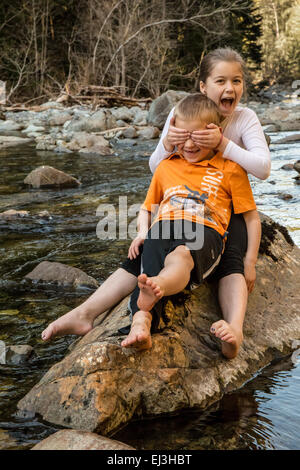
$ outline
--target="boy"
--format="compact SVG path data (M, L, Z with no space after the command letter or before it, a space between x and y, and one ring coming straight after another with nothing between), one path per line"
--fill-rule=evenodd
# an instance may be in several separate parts
M237 164L229 160L225 160L220 152L198 147L192 139L193 131L204 129L209 122L219 125L220 115L214 102L202 94L194 94L188 96L179 102L174 113L176 127L187 130L189 136L185 143L178 146L178 151L160 163L153 177L145 200L139 213L139 232L129 249L129 258L133 259L138 255L140 245L144 244L142 258L143 274L139 275L137 288L138 296L137 304L133 309L133 319L130 333L122 343L123 347L135 347L139 349L151 349L151 328L158 323L156 303L164 296L170 296L183 290L190 282L200 284L216 267L221 257L231 214L232 205L235 212L243 214L247 226L248 238L247 256L256 260L260 241L260 222L246 172ZM210 331L222 340L222 351L226 358L236 357L243 338L243 325L244 315L234 312L231 318L214 322ZM156 215L149 232L152 213Z

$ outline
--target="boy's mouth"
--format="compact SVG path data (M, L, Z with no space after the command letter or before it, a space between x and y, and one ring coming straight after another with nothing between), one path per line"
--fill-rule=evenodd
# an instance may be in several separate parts
M200 149L190 150L184 149L183 147L183 151L188 155L192 156L196 154L200 151Z

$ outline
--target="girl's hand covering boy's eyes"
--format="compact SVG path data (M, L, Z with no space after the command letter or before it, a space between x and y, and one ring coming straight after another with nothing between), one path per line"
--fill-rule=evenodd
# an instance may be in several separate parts
M210 149L214 149L219 145L222 135L222 134L218 126L212 123L211 123L206 126L206 129L192 132L191 137L195 144L199 146L200 147L204 147Z
M144 244L144 243L147 233L145 233L139 232L137 236L132 242L129 248L128 255L128 257L132 260L136 258L139 254L139 247Z
M183 129L177 128L175 126L175 119L173 116L170 121L168 132L166 136L163 141L164 146L167 151L169 152L173 152L175 146L181 144L183 144L189 137L189 132Z

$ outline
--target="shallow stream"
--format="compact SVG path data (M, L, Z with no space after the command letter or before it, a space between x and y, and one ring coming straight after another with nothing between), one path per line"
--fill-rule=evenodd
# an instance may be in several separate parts
M132 146L116 145L116 155L104 157L36 151L32 144L0 151L0 212L10 209L30 211L30 216L20 220L0 222L0 340L9 345L28 344L34 347L35 357L26 365L14 366L0 363L0 449L27 449L54 432L56 428L33 417L16 414L16 404L40 379L49 368L65 356L69 344L75 339L71 336L57 339L46 345L40 338L41 332L48 324L80 303L90 294L89 290L64 289L34 286L23 281L23 277L43 260L61 262L81 269L101 282L118 267L127 252L129 240L99 240L96 235L96 226L99 220L95 211L100 204L112 204L118 209L119 196L128 196L128 205L141 203L151 177L147 159L155 147L156 140ZM295 359L283 358L262 371L242 388L227 396L207 411L130 424L113 437L143 449L299 449L300 419L298 392L300 377L300 363ZM300 144L276 144L276 140L294 132L271 133L272 172L267 182L250 178L259 210L265 213L287 227L295 243L300 246L300 187L294 183L295 171L281 170L282 165L300 159ZM51 165L80 179L82 185L77 189L54 190L33 190L24 186L23 181L27 173L41 165ZM44 219L36 216L41 210L48 210L52 218ZM288 193L292 197L287 200L279 198L280 193Z

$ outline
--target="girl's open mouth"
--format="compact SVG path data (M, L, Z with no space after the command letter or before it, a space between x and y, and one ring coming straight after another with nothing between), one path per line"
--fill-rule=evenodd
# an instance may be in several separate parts
M234 98L223 98L222 100L221 98L221 103L224 108L226 109L230 109L234 101Z

